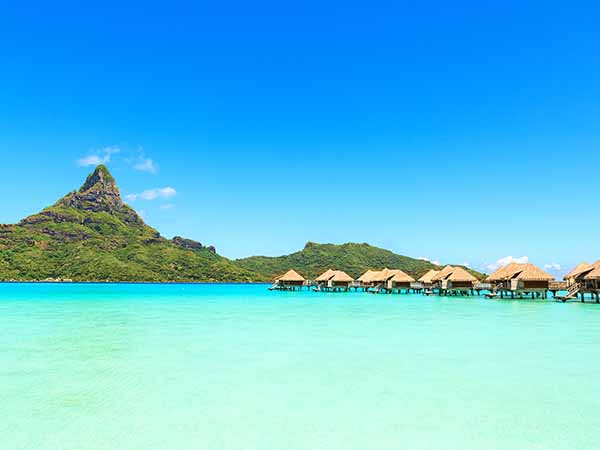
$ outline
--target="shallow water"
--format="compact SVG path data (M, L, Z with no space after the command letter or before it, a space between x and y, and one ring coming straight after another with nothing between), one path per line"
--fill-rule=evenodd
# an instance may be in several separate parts
M268 292L265 285L5 285L0 285L0 449L519 449L596 449L600 440L598 413L600 409L600 304L486 300L482 298L437 298L414 295L389 295Z

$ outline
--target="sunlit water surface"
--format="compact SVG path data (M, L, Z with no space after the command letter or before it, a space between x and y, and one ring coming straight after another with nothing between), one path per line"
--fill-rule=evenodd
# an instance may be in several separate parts
M482 298L431 298L415 295L332 294L268 292L264 285L4 285L0 290L0 449L547 449L591 449L600 446L600 304L486 300Z

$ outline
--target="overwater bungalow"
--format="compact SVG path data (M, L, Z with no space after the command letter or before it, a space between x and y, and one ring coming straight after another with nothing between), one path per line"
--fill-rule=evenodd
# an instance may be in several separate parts
M365 291L374 286L373 279L379 272L379 271L368 270L360 276L356 281L358 282L358 288L365 290Z
M331 276L335 273L335 271L331 269L329 269L323 273L316 278L315 279L314 281L318 284L321 283L328 281Z
M273 290L300 290L307 280L297 272L292 269L287 272L279 277L275 279L273 285L268 289Z
M370 278L371 287L373 288L375 292L379 292L383 285L387 277L389 272L389 268L385 268L380 271L375 272Z
M499 292L501 298L509 294L514 299L516 295L521 298L530 294L532 298L538 297L547 298L547 294L550 289L550 284L555 278L543 270L530 263L512 263L500 268L490 275L486 280L492 284L492 290L496 296Z
M411 284L416 280L401 270L397 269L389 269L385 268L372 277L372 283L376 285L375 288L377 292L391 293L396 292L401 293L403 289L408 293L411 287Z
M585 295L589 294L592 299L595 299L596 303L600 303L600 260L593 264L582 263L575 267L575 268L563 277L567 284L567 296L563 297L563 301L570 299L575 299L581 296L581 301L585 302Z
M442 281L445 277L450 275L452 273L453 267L449 265L448 265L443 268L443 269L439 271L431 278L432 284L432 291L437 290L440 292L442 287Z
M409 293L411 288L412 283L415 283L415 279L401 270L391 270L395 273L392 278L388 280L386 289L391 289L392 293L395 289L399 294L403 289L407 293Z
M592 266L592 265L586 262L582 262L575 267L571 271L564 275L563 279L567 283L567 287L570 287L576 283L578 276L584 272L588 271Z
M353 278L343 271L329 269L329 270L324 273L315 279L317 283L317 289L323 291L335 292L344 291L348 291L354 282Z
M448 265L432 277L433 289L437 289L438 295L468 295L473 293L474 285L478 282L477 278L461 267L456 267Z
M440 271L432 269L425 274L417 280L418 284L420 284L416 288L416 290L420 290L431 291L433 287L433 280L432 282L433 277L437 275Z

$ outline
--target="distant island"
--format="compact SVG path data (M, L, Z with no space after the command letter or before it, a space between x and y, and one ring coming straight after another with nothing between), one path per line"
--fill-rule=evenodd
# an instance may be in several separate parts
M180 237L169 239L162 237L159 232L146 224L136 211L123 202L116 182L106 166L100 165L87 178L79 190L71 192L51 206L12 225L0 225L0 281L61 281L90 282L267 282L292 268L311 278L331 267L342 270L356 278L367 269L398 268L418 278L429 270L440 268L430 262L401 255L366 244L349 243L341 245L309 243L300 251L286 256L274 257L255 256L236 260L231 260L219 255L214 247ZM482 274L470 271L480 279Z

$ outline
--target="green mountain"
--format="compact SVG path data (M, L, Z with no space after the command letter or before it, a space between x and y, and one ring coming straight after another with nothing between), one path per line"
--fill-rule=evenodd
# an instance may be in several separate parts
M236 260L240 266L250 271L259 273L267 278L272 279L292 268L298 271L307 278L313 278L330 268L345 271L355 279L368 269L379 270L385 267L403 270L417 279L431 269L437 270L441 268L426 261L396 254L390 251L365 244L349 243L341 245L327 244L320 244L308 242L302 250L286 256L274 257L257 256ZM481 278L482 274L470 270L476 277Z
M71 192L52 206L13 225L0 225L0 280L30 281L52 279L69 279L75 281L129 281L152 282L165 281L178 282L225 281L239 282L256 280L258 276L233 262L216 254L215 249L180 237L169 240L147 225L133 209L123 203L116 182L105 166L99 166L87 179L79 191Z
M399 268L414 276L419 276L432 268L439 268L426 261L411 258L365 244L348 244L340 245L308 243L303 250L286 256L276 257L252 257L233 261L217 254L214 248L189 239L178 237L168 240L145 223L135 210L123 203L117 184L107 168L101 164L86 180L80 189L68 194L53 205L13 225L0 225L0 281L31 281L54 280L130 282L235 282L268 281L292 267L311 279L330 267L343 270L355 277L368 269Z

